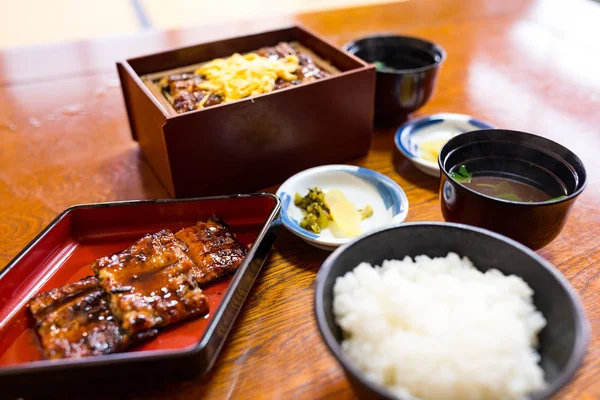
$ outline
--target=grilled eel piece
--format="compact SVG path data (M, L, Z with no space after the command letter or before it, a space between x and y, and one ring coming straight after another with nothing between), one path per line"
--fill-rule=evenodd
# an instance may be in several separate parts
M209 310L208 299L199 288L194 278L195 265L184 251L185 247L169 230L162 230L158 233L148 234L124 250L107 257L103 257L92 263L91 267L98 277L100 286L109 294L111 312L121 320L123 330L129 334L143 333L149 330L166 326L196 316L206 315Z
M29 308L36 322L35 327L42 346L45 357L49 359L74 358L113 353L121 350L133 342L130 337L123 333L119 323L110 311L104 290L98 286L98 280L94 277L88 277L76 282L39 294L29 301ZM157 332L148 332L146 336L151 336Z
M181 113L197 109L201 102L209 91L198 89L198 85L205 80L201 76L193 74L184 74L174 74L170 75L161 81L162 90L167 92L171 97L173 106L178 113ZM211 94L204 104L204 106L209 106L218 104L222 102L222 98L216 94Z
M242 246L238 243L223 221L217 217L212 217L206 222L198 222L197 225L180 230L174 235L186 245L186 253L192 260L196 266L193 271L195 281L202 287L228 274L235 272L245 257L245 251Z
M200 105L207 107L222 103L223 99L219 95L214 93L209 96L207 100L203 103L201 102L209 91L197 88L199 84L204 81L204 77L190 73L181 73L167 76L160 80L160 85L162 90L167 93L170 101L177 113L182 113L198 109ZM275 59L283 58L289 55L294 55L298 57L300 67L294 73L299 78L295 81L291 82L278 78L275 82L273 90L276 90L291 86L324 78L331 75L317 66L311 56L305 53L294 45L284 42L280 42L276 46L266 47L260 49L255 52L259 55L270 59Z
M286 81L280 78L276 80L274 90L283 88L328 77L330 74L317 66L309 55L303 52L293 45L285 42L280 42L275 46L262 48L257 51L257 54L270 59L275 59L283 58L289 55L294 55L298 57L300 67L294 73L299 78L293 82Z

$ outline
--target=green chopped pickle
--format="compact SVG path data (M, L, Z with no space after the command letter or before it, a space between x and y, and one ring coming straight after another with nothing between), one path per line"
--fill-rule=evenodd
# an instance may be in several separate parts
M330 220L332 220L329 210L324 202L324 197L325 195L320 188L316 187L310 189L307 195L303 197L300 194L296 193L294 201L294 204L305 211L305 216L300 222L300 226L304 229L318 233L328 226Z
M371 205L366 205L364 209L359 210L360 215L362 220L366 219L372 216L373 214L373 210Z
M329 209L324 201L325 193L318 187L309 188L308 194L304 196L304 197L297 193L295 194L294 203L295 205L305 211L304 217L299 224L301 228L317 233L321 233L321 230L327 228L329 224L329 222L333 220ZM358 210L363 220L372 216L374 211L370 205L366 205L364 209Z

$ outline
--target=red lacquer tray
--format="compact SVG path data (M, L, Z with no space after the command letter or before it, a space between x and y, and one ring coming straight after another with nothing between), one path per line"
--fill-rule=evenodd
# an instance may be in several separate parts
M269 194L253 194L177 200L136 201L94 204L75 206L64 211L29 244L0 274L0 387L3 395L9 390L17 395L29 391L33 383L45 391L82 381L89 385L95 379L116 381L125 378L130 382L137 377L187 377L207 372L213 364L258 273L275 240L279 227L280 202L276 196ZM33 321L27 310L27 302L34 295L93 274L88 266L95 259L121 250L145 234L167 228L176 231L212 216L217 215L227 223L240 243L250 249L246 258L234 275L203 290L210 300L210 313L207 317L185 322L164 331L154 339L127 352L72 360L43 360L33 328Z

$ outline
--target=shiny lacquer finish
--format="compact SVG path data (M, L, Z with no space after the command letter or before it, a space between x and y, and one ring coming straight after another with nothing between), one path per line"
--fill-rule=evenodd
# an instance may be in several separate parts
M375 35L347 43L344 47L347 51L370 63L378 63L376 77L375 111L374 122L376 127L396 126L406 121L409 114L421 108L431 97L434 89L440 65L446 56L443 49L433 43L415 37L395 35Z
M600 224L600 132L600 87L598 38L600 34L600 7L595 1L513 0L500 1L480 0L411 0L394 4L275 18L229 25L160 32L70 44L12 50L0 53L0 193L0 265L8 263L56 214L72 204L114 200L160 198L168 195L141 156L138 145L132 141L120 90L115 87L114 61L182 46L301 23L339 46L352 40L382 32L418 36L442 46L447 52L432 98L416 115L449 112L468 114L502 128L538 133L567 147L581 158L589 174L587 187L573 207L564 229L552 243L537 252L560 270L580 294L592 327L592 339L588 354L575 379L554 398L563 400L574 399L590 400L600 398L600 281L598 277ZM122 393L123 398L163 399L256 398L283 399L354 398L342 370L320 340L312 315L315 274L328 253L314 249L288 232L282 231L271 257L265 265L211 373L203 378L172 385L149 385ZM438 197L439 181L421 173L393 148L393 129L376 131L369 154L352 163L386 174L402 186L410 201L409 221L443 220Z
M559 235L577 198L584 190L587 184L587 173L580 159L568 149L546 138L523 132L495 129L468 132L457 136L447 142L440 151L439 160L441 174L440 189L440 198L442 213L446 221L468 224L490 230L512 238L535 250L544 247ZM503 183L492 185L491 193L504 197L498 197L477 189L478 181L487 177ZM538 192L538 199L522 197L511 191L520 183L527 189ZM460 171L470 175L469 182L460 181ZM538 187L523 185L523 181Z

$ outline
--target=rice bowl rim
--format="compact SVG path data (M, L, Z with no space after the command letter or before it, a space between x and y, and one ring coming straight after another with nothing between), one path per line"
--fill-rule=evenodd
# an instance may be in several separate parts
M530 396L531 400L548 399L571 381L579 367L586 353L591 333L591 329L579 297L570 283L556 267L532 250L518 242L500 234L485 229L457 223L437 222L410 222L395 226L382 228L352 240L335 250L323 263L315 279L316 283L314 303L314 314L316 319L318 330L329 350L341 365L344 370L349 373L364 386L369 388L380 396L387 399L396 399L385 386L367 379L365 375L343 352L340 344L328 327L323 300L326 281L334 264L342 253L357 243L373 236L384 235L388 232L413 226L421 226L440 227L471 231L484 236L488 236L513 246L533 259L564 288L570 301L570 307L575 319L575 339L574 348L565 366L555 379L542 390L534 393ZM400 400L411 400L403 396ZM523 280L530 285L526 280L519 276Z

